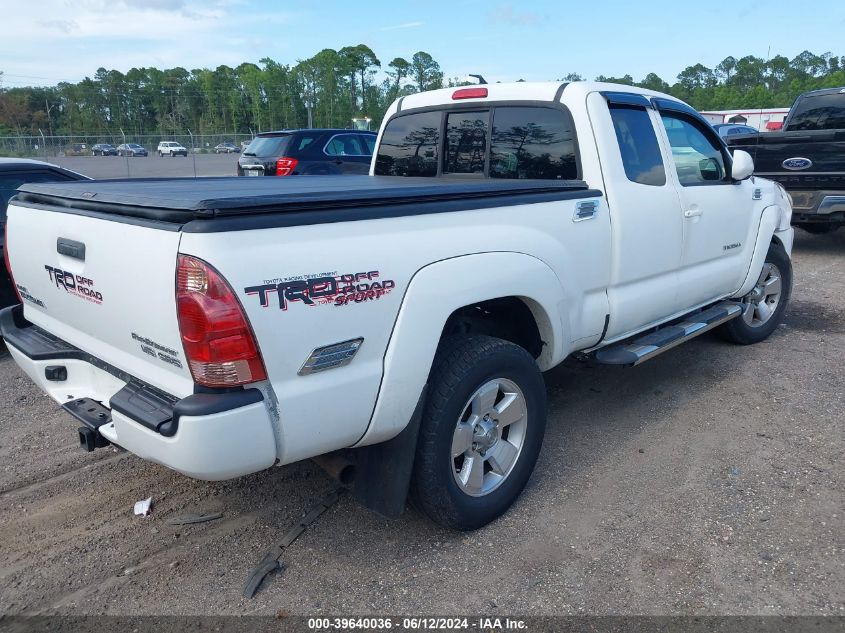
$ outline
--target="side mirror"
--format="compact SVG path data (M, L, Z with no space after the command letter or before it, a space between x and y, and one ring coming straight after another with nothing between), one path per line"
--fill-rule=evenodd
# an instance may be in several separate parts
M752 157L745 151L737 149L733 151L733 160L731 176L735 181L741 181L750 177L754 171L754 165Z

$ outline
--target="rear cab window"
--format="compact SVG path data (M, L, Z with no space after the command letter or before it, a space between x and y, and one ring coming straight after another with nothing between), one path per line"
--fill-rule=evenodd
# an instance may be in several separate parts
M256 136L243 154L263 157L268 156L281 156L285 154L292 135L286 133L285 135L263 136Z
M788 130L804 130L808 131L817 130L845 129L845 92L838 92L829 94L812 95L801 98L796 104L788 120Z
M566 109L552 104L547 106L507 104L483 107L473 103L473 107L439 109L398 115L387 123L377 150L374 173L378 175L481 177L516 179L578 179L580 174L575 133L571 117Z
M487 158L487 138L489 123L489 110L473 112L451 112L447 114L444 154L445 158L443 169L443 174L456 174L484 176L486 172Z
M558 109L529 106L503 106L495 108L491 144L491 155L490 176L494 178L521 179L579 179L574 127L571 119Z
M375 167L375 175L383 175L419 177L432 177L438 175L438 154L441 119L441 111L430 111L404 115L393 118L385 128L378 149Z

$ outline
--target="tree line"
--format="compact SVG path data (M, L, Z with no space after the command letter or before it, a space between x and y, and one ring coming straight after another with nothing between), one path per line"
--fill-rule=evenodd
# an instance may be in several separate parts
M370 118L377 126L392 101L403 94L468 83L457 78L446 80L438 62L428 53L420 50L407 58L397 57L384 65L368 46L361 44L336 50L327 48L310 58L291 65L264 58L258 64L244 63L236 67L220 66L215 69L155 68L132 68L127 73L103 68L78 83L62 82L55 86L3 88L0 72L0 135L48 135L101 134L180 134L191 129L194 134L253 133L262 130L304 127L350 127L353 118ZM845 86L845 56L805 51L790 60L779 54L767 60L749 55L738 59L730 56L711 69L700 63L685 68L671 84L652 72L637 82L628 74L621 77L597 76L597 80L640 86L672 94L700 110L745 108L788 107L799 94L815 88ZM583 80L582 75L573 72L559 79L565 81Z

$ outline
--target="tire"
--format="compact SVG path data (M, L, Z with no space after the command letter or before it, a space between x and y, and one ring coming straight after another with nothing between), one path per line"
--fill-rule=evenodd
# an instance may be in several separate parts
M720 327L717 331L724 339L736 344L746 345L761 342L770 336L781 322L791 294L792 284L792 268L791 261L781 245L773 243L769 248L760 276L753 290L741 299L744 306L743 313Z
M833 224L811 223L799 224L798 226L809 233L817 235L830 233L836 230L840 226Z
M453 337L441 341L430 375L416 452L410 492L411 501L430 518L443 526L462 531L478 529L502 515L514 502L525 486L532 472L542 445L546 419L545 386L537 364L528 352L515 344L489 336L473 335ZM501 426L507 411L510 421Z

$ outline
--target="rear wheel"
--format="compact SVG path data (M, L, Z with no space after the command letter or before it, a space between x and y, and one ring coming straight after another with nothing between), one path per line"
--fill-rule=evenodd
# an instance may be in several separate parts
M728 341L739 344L753 344L768 338L781 322L791 293L792 281L792 268L791 261L781 245L772 243L769 248L765 261L755 286L742 300L743 309L742 314L723 325L718 332Z
M487 336L450 337L441 343L429 379L429 389L422 419L411 488L411 500L426 514L441 525L460 530L475 530L502 515L518 497L531 475L541 448L545 426L545 390L542 377L535 361L526 350L510 342Z

